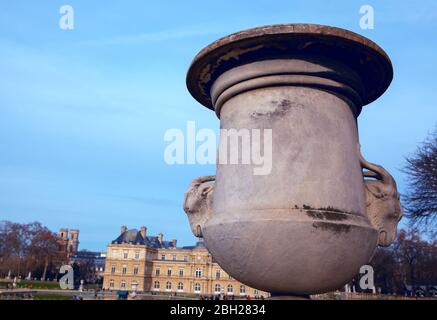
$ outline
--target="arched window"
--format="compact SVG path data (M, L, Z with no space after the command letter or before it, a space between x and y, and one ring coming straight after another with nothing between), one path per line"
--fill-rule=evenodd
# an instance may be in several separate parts
M181 282L179 282L177 288L178 291L183 291L184 287L183 283Z
M194 292L196 293L200 293L201 291L201 285L198 283L196 283L194 287Z
M246 293L246 289L244 285L240 285L240 294L243 295Z
M126 283L125 280L121 280L120 286L121 288L125 288L126 287Z
M171 290L172 286L171 282L167 282L166 285L166 290Z
M232 284L229 284L227 287L227 293L229 294L233 294L233 288Z
M214 292L218 294L221 293L221 288L220 284L215 284L214 291Z
M154 289L159 289L160 288L160 284L159 281L155 281L154 284Z
M200 278L202 276L202 272L201 268L196 268L195 272L195 276L196 278Z

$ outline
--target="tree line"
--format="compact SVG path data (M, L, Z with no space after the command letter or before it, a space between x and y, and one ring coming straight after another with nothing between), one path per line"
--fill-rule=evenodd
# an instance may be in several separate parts
M374 277L375 287L380 289L381 293L390 294L398 294L403 295L408 292L410 294L415 295L417 289L421 286L425 286L429 288L431 286L437 286L437 240L424 239L421 234L417 229L412 228L405 230L403 229L398 232L395 242L390 246L385 248L378 248L370 263L374 269Z
M9 275L16 276L27 277L30 271L31 278L36 278L44 280L48 277L53 278L57 277L60 266L68 261L67 252L57 234L50 231L49 229L38 222L34 222L26 224L15 223L10 221L0 221L0 276L5 277Z

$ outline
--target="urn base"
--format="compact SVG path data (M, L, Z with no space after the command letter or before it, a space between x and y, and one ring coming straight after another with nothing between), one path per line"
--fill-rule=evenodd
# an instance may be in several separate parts
M294 295L305 295L328 292L342 287L358 274L360 267L368 263L372 256L377 245L377 232L369 223L367 217L338 211L307 209L273 209L269 210L254 210L249 212L217 213L205 224L203 233L206 245L214 258L227 273L236 279L252 287L277 294Z

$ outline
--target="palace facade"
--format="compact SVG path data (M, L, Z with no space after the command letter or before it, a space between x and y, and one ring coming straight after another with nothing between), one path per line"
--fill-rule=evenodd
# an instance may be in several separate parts
M108 245L106 257L103 286L104 290L122 290L144 292L156 292L172 294L226 295L260 297L267 297L268 293L254 289L243 284L229 276L214 260L201 241L197 242L195 246L177 247L177 240L165 241L161 232L156 236L147 236L147 227L141 227L140 230L134 229L129 230L122 225L120 235Z

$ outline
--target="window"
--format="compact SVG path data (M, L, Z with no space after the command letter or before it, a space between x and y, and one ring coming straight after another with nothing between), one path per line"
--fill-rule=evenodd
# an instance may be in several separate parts
M183 283L181 282L179 282L178 285L177 290L179 291L183 291L184 287Z
M126 286L126 284L125 280L121 280L120 288L121 286L121 288L125 288Z
M113 258L117 258L118 256L118 250L112 250L112 256Z
M166 285L166 289L167 291L171 290L172 286L171 282L167 282Z
M165 260L165 254L162 254L161 256L161 260Z
M137 290L138 284L136 281L133 281L131 285L131 289L135 291Z
M159 281L155 281L154 284L154 289L159 289L160 288L160 284Z
M167 273L168 276L171 276L172 274L172 269L170 268L168 268Z
M184 259L183 257L184 262L187 262L188 260L188 256L184 256Z
M137 275L139 270L138 266L134 266L133 273L135 275Z
M124 265L122 267L122 274L126 274L127 272L127 267L128 266Z
M173 257L173 261L176 261L177 256L174 254Z
M128 251L124 251L123 253L123 257L124 259L128 259Z
M201 291L201 285L198 283L196 283L194 287L194 292L196 293L200 293Z
M115 265L111 265L111 273L115 273L116 269Z
M257 295L259 294L259 291L256 289L254 289L254 294Z
M139 258L140 253L137 251L136 250L134 257L135 260L138 260Z
M218 268L216 271L216 279L220 279L220 271Z
M114 288L114 280L111 279L110 282L109 286L111 287L109 288Z
M179 276L182 277L184 276L184 269L179 269Z
M200 268L196 268L195 272L195 276L196 278L200 278L202 275L202 270Z
M233 288L232 284L229 284L227 287L227 292L228 294L232 294L233 292Z
M221 288L220 284L215 284L214 291L216 294L220 294L221 292Z
M160 274L160 268L157 268L155 272L156 276L159 276Z
M240 285L240 294L243 295L246 293L246 289L244 285Z

